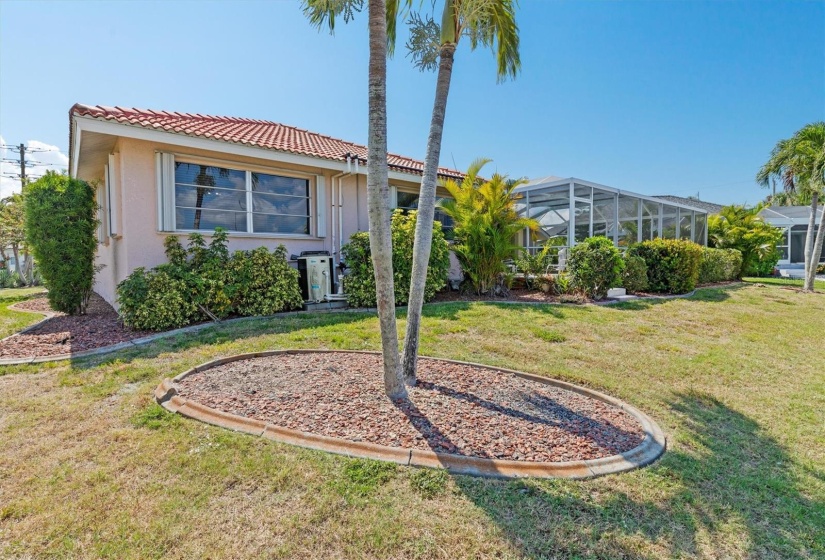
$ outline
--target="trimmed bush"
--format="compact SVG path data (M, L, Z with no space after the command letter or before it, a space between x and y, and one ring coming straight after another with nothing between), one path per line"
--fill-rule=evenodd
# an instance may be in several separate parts
M690 241L658 238L640 243L630 247L627 254L642 257L647 267L648 289L653 292L680 294L692 291L695 287L698 280L702 250L701 246Z
M229 281L227 288L227 293L231 301L232 308L237 314L245 316L262 315L269 315L279 312L302 307L303 300L300 288L298 271L290 266L287 261L286 248L280 244L272 253L263 246L251 251L236 251L232 256L228 265Z
M589 238L578 244L571 249L567 264L567 269L570 275L573 288L580 291L589 297L598 298L604 297L609 289L620 284L624 263L620 253L611 240L605 237L599 236Z
M622 286L629 292L634 293L645 292L648 288L647 266L644 259L636 255L625 255L625 267L622 276Z
M351 236L349 243L342 247L342 256L349 270L343 281L344 290L348 296L349 304L355 307L374 307L376 303L376 288L368 232L357 232ZM414 211L406 213L400 209L393 213L391 221L395 299L397 305L405 305L408 301L412 269L412 260L416 215ZM444 237L440 223L436 221L433 228L433 237L424 295L425 302L431 300L437 292L446 286L449 269L449 246Z
M217 228L208 246L201 234L194 233L189 236L189 245L186 250L175 236L168 236L164 242L168 263L148 271L139 267L117 287L121 318L126 325L140 330L164 330L184 326L196 320L219 319L234 313L241 316L266 315L297 308L302 305L298 271L288 265L285 246L280 245L271 253L264 247L249 251L237 251L230 257L227 247L227 234L225 230Z
M718 249L706 247L702 247L702 254L700 264L700 270L698 280L698 284L703 284L736 280L740 277L742 269L742 252L736 249Z
M816 271L817 274L825 274L825 263L818 265Z
M150 270L140 267L134 270L117 288L117 296L119 304L119 313L123 323L134 329L159 331L182 327L190 323L201 314L191 296L188 284L179 274L180 270L168 263Z
M50 305L54 310L72 314L84 314L92 291L95 271L94 259L97 246L96 231L97 227L95 193L91 186L85 182L51 171L27 187L24 205L26 240L36 261L44 284L48 289L47 295Z

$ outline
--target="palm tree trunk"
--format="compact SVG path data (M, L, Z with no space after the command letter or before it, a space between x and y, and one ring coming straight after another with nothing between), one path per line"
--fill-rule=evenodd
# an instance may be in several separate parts
M815 285L816 271L823 249L823 244L825 241L825 205L822 205L822 210L820 214L820 222L813 248L811 263L809 269L806 274L805 288L814 291Z
M455 43L446 43L441 48L435 97L425 159L417 213L407 319L402 369L405 380L409 385L415 385L418 353L420 337L420 323L431 248L436 196L437 176L446 110L454 58Z
M387 37L386 32L386 9L385 0L369 0L369 64L368 87L369 114L368 129L368 165L367 188L370 245L376 283L376 296L382 344L385 392L392 399L406 398L406 389L401 378L395 306L390 219L390 194L388 182L387 153L386 88Z
M817 207L818 205L818 192L814 192L812 196L810 220L809 221L806 237L804 257L805 269L805 279L803 291L812 291L814 286L813 277L810 273L813 267L814 273L816 267L813 263L813 256L814 234Z

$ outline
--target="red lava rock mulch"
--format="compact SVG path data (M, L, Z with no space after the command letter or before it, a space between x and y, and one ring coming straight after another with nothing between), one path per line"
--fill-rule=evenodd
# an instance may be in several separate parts
M188 376L179 383L179 395L216 409L292 429L343 439L486 458L532 461L568 461L601 458L627 451L639 445L645 436L637 420L621 409L583 395L484 368L420 358L418 386L409 389L410 402L392 402L384 395L381 358L378 354L336 353L283 354L228 363Z
M34 329L22 334L17 334L0 341L0 358L23 358L53 356L83 351L111 345L142 337L152 333L128 329L121 324L114 309L97 294L92 294L86 315L70 316L58 313ZM51 311L45 293L14 305L14 309L34 311Z

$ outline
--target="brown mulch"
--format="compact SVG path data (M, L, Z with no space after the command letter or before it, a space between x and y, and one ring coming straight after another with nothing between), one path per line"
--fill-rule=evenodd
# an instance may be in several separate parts
M145 336L152 333L128 329L120 323L116 311L97 294L92 294L86 315L70 316L58 313L34 329L22 334L15 335L0 341L0 358L23 358L52 356L78 352L116 344ZM36 311L51 311L45 293L14 305L14 309Z
M485 368L420 358L418 385L409 389L410 400L393 402L384 395L381 355L338 352L326 353L283 354L228 363L186 377L179 385L179 395L219 410L268 422L279 426L347 440L489 458L532 461L567 461L601 458L633 449L641 443L645 435L637 420L621 409L585 396Z

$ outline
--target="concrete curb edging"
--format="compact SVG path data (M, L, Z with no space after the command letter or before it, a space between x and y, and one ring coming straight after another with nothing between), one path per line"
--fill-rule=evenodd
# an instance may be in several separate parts
M649 416L623 401L597 391L562 381L527 373L470 362L430 357L425 358L449 363L467 365L513 375L539 383L574 392L619 407L631 415L641 424L645 437L639 446L621 454L598 459L563 462L534 462L492 459L380 445L364 442L357 442L290 429L214 409L179 396L176 385L190 375L224 364L236 361L282 354L345 353L380 354L372 351L322 350L276 350L235 355L210 361L185 371L171 379L163 379L154 392L155 400L169 411L213 425L292 445L353 457L375 459L416 467L444 468L454 473L494 477L527 477L585 479L624 472L643 467L657 460L665 451L667 442L664 432Z
M0 366L11 365L26 365L60 361L100 355L128 348L138 347L153 341L172 337L226 324L232 324L238 322L261 320L270 320L280 317L311 313L378 313L376 308L343 308L336 309L305 311L291 311L265 316L241 317L223 320L219 323L212 322L199 324L163 332L107 346L71 353L49 356L18 358L0 358ZM551 302L515 301L471 301L466 303L482 303L539 306L544 305L557 305L561 306L570 305L579 306L583 304L572 304ZM56 315L52 312L13 309L20 312L40 313L47 317L20 331L0 340L2 341L28 332L38 327ZM629 301L667 300L692 297L699 288L685 294L658 296L647 296ZM608 306L629 302L616 300L589 303L589 305ZM458 301L453 301L426 303L424 307L462 303ZM405 310L407 306L400 306L396 310ZM15 304L7 307L12 310Z

